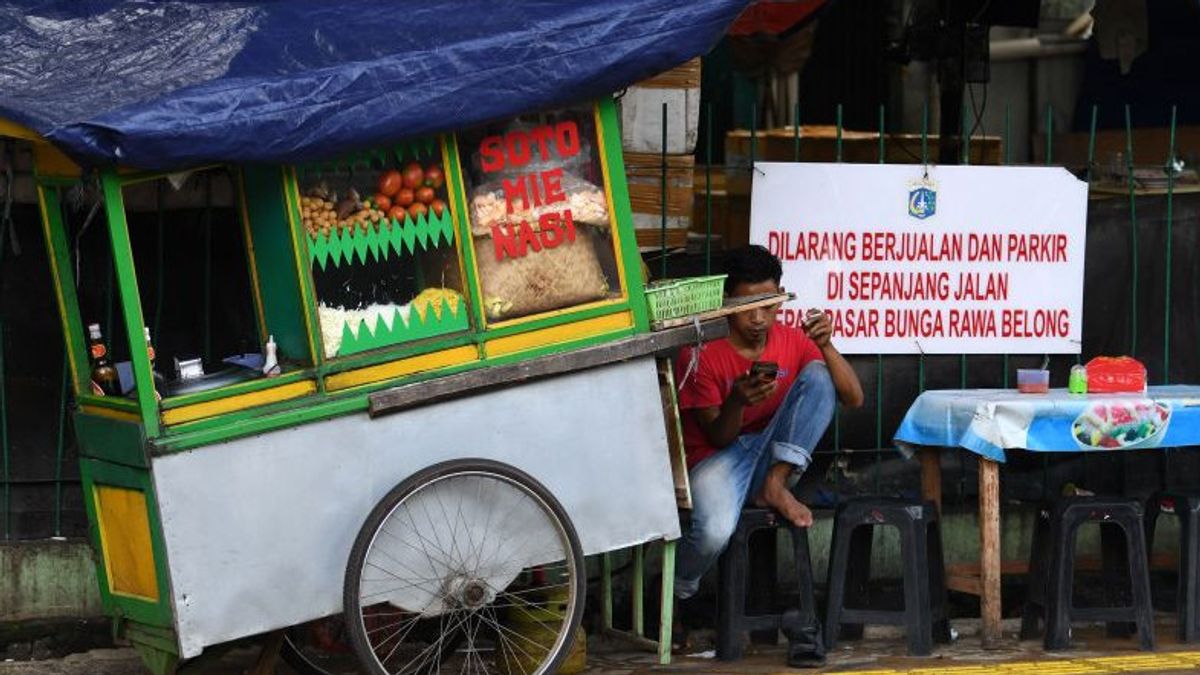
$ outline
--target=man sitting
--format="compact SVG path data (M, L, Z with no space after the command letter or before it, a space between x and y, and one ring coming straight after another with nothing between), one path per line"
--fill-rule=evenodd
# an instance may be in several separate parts
M778 305L730 315L730 336L702 346L693 364L692 350L684 350L675 368L681 387L679 397L693 506L691 524L678 545L675 597L683 600L697 593L701 578L725 549L746 503L772 508L799 527L812 525L812 512L793 495L790 488L808 466L814 449L833 417L835 398L848 407L861 407L864 395L855 372L831 343L832 326L826 314L815 314L801 329L775 323ZM731 251L727 257L726 295L740 297L780 292L781 262L759 245Z

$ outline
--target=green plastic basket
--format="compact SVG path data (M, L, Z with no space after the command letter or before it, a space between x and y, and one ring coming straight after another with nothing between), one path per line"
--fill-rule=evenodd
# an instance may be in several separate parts
M646 288L645 293L648 304L651 321L661 321L719 309L722 305L724 281L727 275L717 275L668 280L653 283Z

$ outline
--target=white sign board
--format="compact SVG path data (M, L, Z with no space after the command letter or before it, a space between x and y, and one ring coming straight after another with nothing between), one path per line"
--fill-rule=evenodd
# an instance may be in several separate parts
M958 166L933 167L886 165L758 162L754 173L751 207L751 242L765 246L783 261L783 286L798 296L780 311L779 321L798 326L805 311L816 307L831 313L835 345L844 353L1080 353L1087 186L1062 168Z

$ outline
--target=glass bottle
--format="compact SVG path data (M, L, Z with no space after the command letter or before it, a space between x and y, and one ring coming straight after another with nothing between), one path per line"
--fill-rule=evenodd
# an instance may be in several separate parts
M120 396L120 386L119 375L108 357L107 349L102 336L99 323L88 325L89 341L88 347L90 360L92 365L91 376L92 393L99 396Z

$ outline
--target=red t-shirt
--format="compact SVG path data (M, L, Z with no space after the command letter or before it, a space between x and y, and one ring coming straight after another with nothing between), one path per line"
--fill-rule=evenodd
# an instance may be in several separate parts
M752 362L739 354L726 338L705 344L701 350L698 364L685 383L683 380L694 348L684 348L676 364L676 378L682 385L679 398L688 468L692 467L719 450L708 442L695 418L694 409L720 406L730 393L734 379L750 370ZM745 408L740 433L751 433L763 430L779 407L799 373L808 363L824 360L819 348L801 329L776 323L768 332L767 343L759 360L776 362L779 366L777 390L771 397L762 403Z

